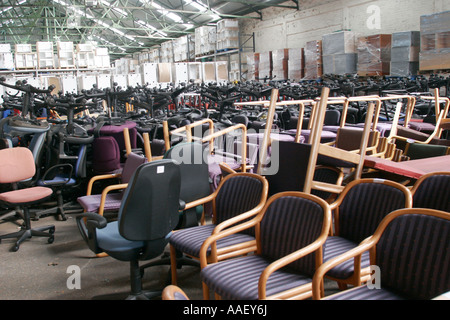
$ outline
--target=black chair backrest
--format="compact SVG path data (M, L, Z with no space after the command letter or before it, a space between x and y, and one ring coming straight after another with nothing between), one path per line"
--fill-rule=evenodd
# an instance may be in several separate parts
M126 239L134 241L149 241L163 239L172 231L178 222L179 199L180 189L180 171L178 165L171 160L156 160L151 162L145 163L139 166L131 178L125 191L119 211L119 232Z
M450 173L448 174L434 174L427 177L419 184L414 192L413 197L413 207L420 208L427 208L445 211L450 212Z
M267 174L265 176L269 183L269 196L285 191L302 191L303 189L307 172L311 149L311 145L309 144L297 143L289 141L278 141L272 144L272 149L271 153L279 155L278 163L271 162L270 166L272 167L277 166L277 170L273 170L277 173L271 175Z
M380 222L386 215L395 210L405 208L406 204L406 194L394 186L373 182L362 182L354 185L348 192L339 208L339 236L350 240L359 243L367 237L373 234Z
M325 216L323 207L319 203L312 200L300 197L288 196L283 196L272 202L266 211L260 225L260 233L261 255L271 260L275 260L287 255L308 245L315 241L320 235L323 230L324 220ZM315 254L309 254L288 266L304 274L312 275L316 267L315 258Z
M387 288L411 299L422 300L428 300L448 291L450 287L450 220L421 214L407 214L395 218L385 229L376 246L376 263L380 270L381 276L381 288Z
M326 110L325 115L324 121L324 125L339 125L340 117L340 113L338 110L334 109L329 109L331 110Z
M187 203L208 196L211 192L208 164L206 160L206 153L207 151L202 144L195 142L190 143L179 143L168 150L164 156L165 159L171 159L176 161L180 167L181 177L181 184L180 199Z

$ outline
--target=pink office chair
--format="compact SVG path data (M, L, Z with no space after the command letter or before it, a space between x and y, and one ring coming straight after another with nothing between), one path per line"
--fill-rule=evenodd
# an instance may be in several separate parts
M48 237L48 243L54 242L54 234L55 228L53 225L31 229L29 206L44 200L51 196L53 192L51 188L38 186L21 189L18 188L18 183L23 180L33 177L36 171L35 164L32 152L28 148L20 147L0 149L0 183L5 184L11 184L10 191L0 193L0 206L10 210L22 209L24 222L20 231L0 236L0 240L10 238L16 238L18 239L11 251L17 251L21 243L25 240L33 236Z

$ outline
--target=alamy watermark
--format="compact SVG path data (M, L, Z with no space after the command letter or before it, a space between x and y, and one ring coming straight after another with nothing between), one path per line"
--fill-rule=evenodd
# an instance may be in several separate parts
M368 29L373 30L377 30L381 29L381 10L379 6L375 5L369 5L367 8L366 13L370 14L366 21L366 25Z
M191 154L188 148L172 149L171 159L179 163L188 164L201 164L205 162L211 165L211 161L218 164L223 162L229 164L238 163L242 161L242 135L238 133L240 129L214 139L214 156L210 158L210 149L207 147L204 148L202 153ZM261 160L264 175L273 175L278 172L279 164L279 142L276 137L281 132L275 129L270 132L272 138L267 150L263 150L261 146L264 138L265 130L257 130L249 128L246 133L246 140L247 144L246 153L246 164L256 168ZM201 127L193 127L193 136L197 137L201 137L204 141L210 134L209 129L202 134ZM171 135L172 142L176 141L178 137L175 135ZM209 143L207 140L205 144ZM290 137L294 140L293 136Z
M66 273L70 274L66 282L66 285L69 290L77 289L80 290L81 288L81 269L79 266L75 265L70 265L67 269Z

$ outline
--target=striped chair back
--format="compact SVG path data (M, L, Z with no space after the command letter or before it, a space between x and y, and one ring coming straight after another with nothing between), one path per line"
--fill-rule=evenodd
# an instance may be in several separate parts
M376 263L380 270L381 288L385 288L411 299L422 300L431 299L450 290L450 219L421 214L408 214L396 217L385 229L376 246Z
M336 235L347 239L357 243L372 235L383 218L392 211L410 206L410 194L408 190L399 184L393 183L386 184L384 180L374 179L362 179L356 183L348 186L348 191L339 207L338 220L338 229Z
M413 207L418 208L428 208L450 212L450 172L439 172L435 173L427 174L417 181L412 190L413 196Z
M228 177L224 183L220 185L217 196L214 201L215 209L214 215L215 213L216 224L220 223L252 209L258 205L264 195L263 191L264 187L263 183L260 179L256 178L254 174L239 174ZM243 232L254 236L254 228L243 231Z
M326 217L324 213L324 207L320 205L321 198L318 202L311 199L295 196L285 196L277 199L270 204L263 217L260 224L260 237L259 241L262 256L271 260L276 260L285 256L308 245L317 240L323 231L324 222ZM312 276L316 267L315 258L315 254L313 253L290 264L289 267L303 274Z

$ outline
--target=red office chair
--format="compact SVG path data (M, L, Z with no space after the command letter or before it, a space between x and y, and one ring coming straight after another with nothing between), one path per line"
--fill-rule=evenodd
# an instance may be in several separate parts
M0 194L0 206L9 209L15 210L18 208L23 210L23 218L24 222L20 231L0 236L0 240L10 238L17 238L17 241L11 251L17 251L21 243L25 240L35 236L48 237L48 244L54 241L54 235L55 228L53 225L31 229L29 206L33 205L46 199L51 196L53 192L51 188L43 187L39 186L22 189L18 189L17 183L23 180L33 177L36 171L35 164L32 152L28 148L20 147L0 149L0 183L7 184L11 184L11 191L7 191Z

